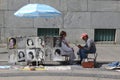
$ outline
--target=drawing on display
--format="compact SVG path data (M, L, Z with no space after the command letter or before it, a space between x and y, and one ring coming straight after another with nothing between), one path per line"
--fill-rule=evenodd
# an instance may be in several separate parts
M54 37L53 40L53 47L61 47L61 41L60 37Z
M25 50L21 49L22 50L18 50L18 62L25 62Z
M43 47L44 43L44 39L43 41L42 37L28 37L26 41L28 41L26 43L26 47L29 48L39 48Z
M29 39L28 37L27 42L27 46L34 46L34 42L33 39Z
M9 37L8 44L9 49L15 49L16 47L16 39L12 37L10 39Z
M36 37L36 41L35 44L36 42L36 47L39 48L43 48L45 44L44 42L44 38L43 40L44 37Z
M36 59L35 50L33 49L27 49L26 51L27 55L26 53L27 57L27 60L31 61L35 61Z

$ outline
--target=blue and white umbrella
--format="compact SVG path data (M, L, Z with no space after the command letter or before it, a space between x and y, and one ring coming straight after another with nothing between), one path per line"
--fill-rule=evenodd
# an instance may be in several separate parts
M15 16L22 17L34 18L38 17L42 17L46 18L49 17L53 17L61 15L61 12L50 6L45 4L28 4L24 6L14 13Z

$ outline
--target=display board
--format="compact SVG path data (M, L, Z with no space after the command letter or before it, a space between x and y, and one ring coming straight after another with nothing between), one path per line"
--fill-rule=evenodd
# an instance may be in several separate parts
M16 48L19 49L25 49L26 47L26 37L16 37L16 44L17 44Z
M49 47L52 48L53 46L53 37L51 36L46 36L45 38L44 36L45 46L45 47Z

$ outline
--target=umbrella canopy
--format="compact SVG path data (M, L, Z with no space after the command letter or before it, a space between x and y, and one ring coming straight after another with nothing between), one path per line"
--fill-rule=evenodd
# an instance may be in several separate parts
M28 4L24 6L14 13L15 16L22 17L34 18L35 17L53 17L61 15L61 12L52 7L48 5L42 4Z

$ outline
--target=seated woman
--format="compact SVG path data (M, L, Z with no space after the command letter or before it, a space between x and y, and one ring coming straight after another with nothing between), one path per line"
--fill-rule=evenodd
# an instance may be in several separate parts
M60 33L61 41L61 55L65 55L69 56L69 64L73 64L73 62L75 58L75 56L73 48L71 48L65 38L66 38L67 35L65 31L61 31Z

